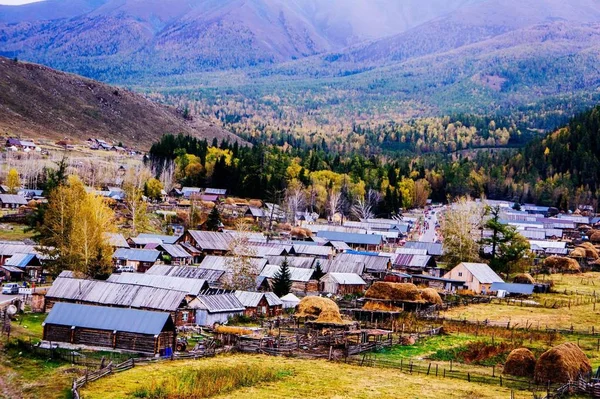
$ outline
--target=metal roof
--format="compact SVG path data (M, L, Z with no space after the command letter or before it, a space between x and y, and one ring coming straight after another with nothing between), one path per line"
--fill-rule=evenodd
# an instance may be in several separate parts
M7 266L12 266L24 268L25 267L29 264L29 262L37 256L36 254L28 253L27 254L23 253L18 253L16 254L15 254L6 261L4 265Z
M8 243L0 243L0 256L12 256L18 253L39 253L35 250L35 246L31 245L22 244Z
M366 283L358 274L354 273L329 273L322 277L321 281L325 281L331 278L335 282L339 284L346 285L366 285Z
M329 242L325 245L330 245L338 251L350 250L352 248L345 243L346 242L340 241L327 241Z
M2 265L4 266L0 266L2 268L9 272L14 273L24 273L24 270L18 267L14 266Z
M162 243L167 244L175 244L180 237L181 236L167 235L156 234L146 233L142 233L137 236L137 238L150 238L157 239L161 240Z
M352 233L365 234L367 229L362 229L350 227L334 225L318 224L308 224L304 226L304 227L310 230L314 233L317 233L321 231L331 231L348 233Z
M431 260L431 256L427 255L398 254L392 263L396 266L415 267L423 268L427 266Z
M427 249L410 248L404 247L399 247L401 248L396 248L395 253L398 254L423 255L427 255Z
M225 272L223 270L207 269L194 266L183 266L161 265L154 265L144 274L152 275L169 276L186 278L191 279L203 279L211 283L218 281L222 277Z
M367 234L347 233L332 231L319 231L317 234L318 237L322 237L326 238L330 240L347 242L347 244L366 245L381 245L383 242L383 237L378 234Z
M213 188L207 188L204 190L204 194L221 195L226 195L227 191L227 189Z
M566 248L566 242L560 241L556 241L536 240L529 240L530 245L535 245L541 248L547 249L548 248L555 248L559 249Z
M52 298L97 304L120 306L124 307L143 308L171 311L177 310L185 299L187 293L183 291L172 290L138 285L114 283L105 281L91 280L72 278L65 278L59 277L53 283L46 295L47 298Z
M118 259L135 261L144 262L156 262L156 261L160 255L160 251L144 249L120 248L115 251L113 255L113 259Z
M0 194L0 202L3 203L8 204L27 205L27 199L24 197L19 195L9 194Z
M244 306L238 299L235 295L230 293L230 294L207 295L203 295L196 297L201 304L198 308L207 310L209 313L232 312L245 310Z
M112 274L107 281L117 283L138 285L182 291L195 296L200 294L200 292L208 287L206 280L200 279L194 279L178 277L154 275L142 273L121 273L117 274Z
M534 289L534 285L532 284L507 283L501 282L494 282L491 286L490 291L495 292L502 290L512 293L516 294L529 295L533 294Z
M267 256L268 264L280 266L286 258L290 267L301 268L309 269L313 267L313 264L316 264L316 260L314 257L294 256L288 256L290 257L282 256Z
M407 241L404 246L405 248L426 249L428 255L435 256L439 256L443 255L443 248L441 243L420 242L412 241Z
M259 292L241 291L239 290L234 292L234 294L242 304L246 307L257 307L262 298L265 297L269 306L274 306L283 305L283 303L274 293L270 292Z
M481 263L476 263L462 262L461 264L481 283L487 284L497 282L504 282L487 264Z
M321 268L324 273L353 273L361 275L364 273L365 266L364 262L348 260L333 259L335 260L326 260L321 263ZM315 263L315 269L316 267L316 261Z
M231 242L233 238L230 234L226 233L214 232L208 231L188 230L188 232L193 239L196 243L195 246L203 250L215 250L226 251L230 250Z
M365 264L365 271L375 271L375 272L387 270L390 259L388 257L384 257L367 255L362 255L350 253L344 252L346 253L339 254L335 259L339 261L356 263L357 262Z
M327 246L313 245L307 244L309 245L303 245L293 244L292 251L297 254L305 255L320 256L326 257L330 256L333 252L331 247Z
M51 324L69 326L74 326L82 328L96 329L154 335L160 334L168 323L173 324L170 314L167 312L158 312L132 309L98 306L64 303L56 303L45 320L45 324Z
M198 267L207 269L227 271L231 271L236 260L236 257L224 256L215 256L207 255ZM258 270L262 270L267 263L267 259L255 258L246 258L252 265L252 266Z
M162 244L157 247L158 248L163 250L173 258L190 258L192 257L183 247L179 245L167 244Z
M143 246L149 244L162 244L163 242L161 239L152 237L130 237L129 239L134 245L138 245Z
M302 268L289 267L291 277L291 281L308 282L311 278L314 271L315 270ZM261 277L274 278L277 273L280 270L280 266L274 265L266 265L263 269L260 274Z
M129 248L129 245L127 241L123 235L118 233L104 233L104 237L110 246L118 248Z

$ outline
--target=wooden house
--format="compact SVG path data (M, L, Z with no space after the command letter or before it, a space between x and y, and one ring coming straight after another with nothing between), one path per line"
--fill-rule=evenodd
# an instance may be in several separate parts
M248 317L272 317L280 315L282 313L283 303L273 292L254 292L237 290L234 293L238 299L245 307L244 315Z
M23 276L32 281L38 281L42 276L42 265L41 261L39 257L36 253L16 253L5 262L4 265L5 268L11 267L13 268L17 268L24 272Z
M463 281L465 281L464 286L476 294L489 293L493 283L504 282L487 264L462 262L443 276L442 278Z
M230 251L233 238L230 234L226 233L195 230L188 230L178 241L178 243L188 243L201 251L203 255L223 255Z
M157 261L160 255L160 251L149 249L138 249L118 248L113 255L113 259L115 267L132 267L135 271L143 273L154 265Z
M230 318L243 315L245 308L244 306L233 293L225 293L227 294L207 295L200 295L189 305L195 309L195 316L196 324L200 326L211 327L216 323L223 324L227 322Z
M168 264L177 265L187 265L191 264L193 260L193 256L186 251L183 246L175 244L160 244L155 248L160 251L164 262Z
M152 275L165 276L181 277L189 279L199 279L206 280L211 285L215 284L222 278L226 271L198 267L194 266L184 266L162 265L155 265L144 274Z
M0 194L0 207L6 209L15 209L28 204L27 199L23 196L11 194Z
M43 339L49 341L108 348L155 355L163 352L167 348L175 348L176 342L176 329L170 314L166 312L157 312L142 310L117 308L66 303L60 303L55 305L43 324Z
M366 288L366 283L358 274L352 273L336 273L334 272L325 274L320 280L320 292L338 295L342 295L363 293Z
M340 241L345 243L352 248L370 251L379 251L384 243L384 239L382 235L378 234L371 234L351 233L335 231L319 231L316 237L321 237L331 241Z
M311 269L289 267L292 284L291 291L301 293L314 292L318 292L318 283L316 280L312 280L312 276L315 270ZM260 273L258 284L261 290L272 291L273 279L280 269L280 266L272 265L266 265Z

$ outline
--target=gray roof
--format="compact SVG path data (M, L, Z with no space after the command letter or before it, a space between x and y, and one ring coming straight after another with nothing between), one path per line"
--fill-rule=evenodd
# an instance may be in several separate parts
M168 322L173 323L169 312L158 312L142 310L64 303L56 303L45 320L45 324L51 324L69 326L73 326L84 328L154 335L160 334Z
M354 273L329 273L322 277L321 281L326 281L330 279L341 285L366 285L366 283L358 274Z
M534 289L534 285L532 284L507 283L494 282L491 286L490 291L495 292L499 290L503 290L512 293L516 294L529 295L533 294Z
M462 264L480 283L487 284L497 282L504 282L487 264L479 263L475 263L463 262Z
M158 248L163 250L169 255L173 258L190 258L192 257L183 247L179 245L167 244L161 244Z
M31 245L22 244L16 243L0 243L0 256L12 256L19 253L39 253L35 250L35 246Z
M427 254L433 256L439 256L443 255L443 248L441 243L420 242L412 241L408 241L404 244L406 248L425 249L427 250Z
M209 313L232 312L238 311L242 311L246 308L244 306L232 292L227 294L209 295L202 295L197 297L197 298L201 304L198 308L207 310Z
M318 237L323 237L335 241L342 241L348 244L361 245L381 245L383 242L383 237L378 234L366 234L348 233L332 231L319 231L317 234Z
M109 245L114 247L121 248L129 248L129 245L127 241L123 235L118 233L104 233L104 238L108 241Z
M321 262L321 268L324 273L353 273L361 275L364 273L365 266L364 262L349 260L345 260L336 259L332 260L326 260ZM315 263L315 269L316 267L316 261Z
M365 271L383 271L387 270L389 260L391 259L389 257L375 256L347 253L343 253L338 255L335 259L339 261L350 262L357 262L365 264Z
M236 258L228 256L215 256L207 255L200 264L199 267L207 269L229 271L231 270ZM262 270L267 263L267 259L255 258L246 258L252 265L252 266L258 270Z
M345 243L346 242L340 241L327 241L329 242L325 245L329 245L336 249L338 251L350 250L352 248Z
M226 251L230 250L231 240L232 242L232 237L230 234L217 232L204 231L192 230L187 231L196 243L196 247L202 250L217 250Z
M186 278L191 279L202 279L207 281L210 283L218 281L222 277L225 272L222 270L200 268L196 266L183 266L161 265L154 265L144 274L152 275L169 276Z
M113 259L118 259L135 261L144 262L156 262L156 261L160 255L159 251L147 249L138 249L122 248L118 248L113 255Z
M304 268L308 269L312 268L315 263L316 265L316 260L314 257L294 256L267 256L268 263L272 265L276 265L280 266L286 258L290 267L300 268Z
M291 281L308 282L311 278L314 270L310 269L289 267L291 277ZM261 270L260 276L268 278L274 278L277 273L280 269L280 266L274 265L266 265L262 271Z
M207 188L204 190L204 194L222 195L226 195L227 191L227 189L213 188Z
M90 304L109 305L125 307L154 309L158 310L173 311L177 310L184 301L187 294L186 292L138 285L114 283L105 281L91 280L72 278L65 278L59 277L53 283L46 295L47 298L54 298L69 301L85 302Z
M142 233L137 236L137 238L151 238L161 240L162 243L167 244L175 244L176 242L180 237L181 236L167 235L156 234L146 233Z
M402 248L396 248L395 251L396 254L401 254L420 255L427 255L427 249L410 248L404 247L400 247Z
M140 273L122 273L118 274L112 274L107 281L117 283L138 285L182 291L195 296L200 294L204 289L208 288L208 283L202 279L193 279L169 276L164 276Z
M332 247L327 246L313 245L307 244L309 245L302 245L294 244L292 249L294 253L304 255L318 256L327 257L333 254Z
M242 304L246 307L257 307L262 298L265 297L270 307L271 306L276 306L283 305L283 303L274 293L270 292L259 292L241 291L239 290L234 292L235 295Z
M7 194L0 194L0 202L6 204L8 204L27 205L27 199L24 197L19 195Z

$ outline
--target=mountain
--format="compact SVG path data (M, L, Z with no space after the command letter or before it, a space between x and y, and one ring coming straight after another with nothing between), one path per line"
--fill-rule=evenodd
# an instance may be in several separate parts
M77 76L53 70L45 66L15 61L0 57L0 132L5 135L57 139L69 138L77 140L85 140L92 136L123 143L139 149L146 149L166 133L182 133L201 138L235 141L240 138L201 118L186 119L173 108L158 104L132 92Z
M25 59L91 77L111 80L128 75L152 73L158 75L187 73L208 70L249 67L257 65L274 64L341 49L368 40L373 40L399 33L464 6L482 0L430 0L424 7L421 1L368 0L85 0L49 0L18 7L0 6L0 55Z

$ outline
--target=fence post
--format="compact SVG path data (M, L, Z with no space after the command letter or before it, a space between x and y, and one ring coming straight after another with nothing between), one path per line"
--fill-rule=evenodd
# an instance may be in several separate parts
M502 388L503 384L503 380L501 374L500 376L500 385Z
M493 368L492 372L492 377L495 377L495 365L491 367Z
M429 377L431 367L431 363L429 363L428 370L427 369L427 374Z
M438 364L436 364L436 378L438 375Z

